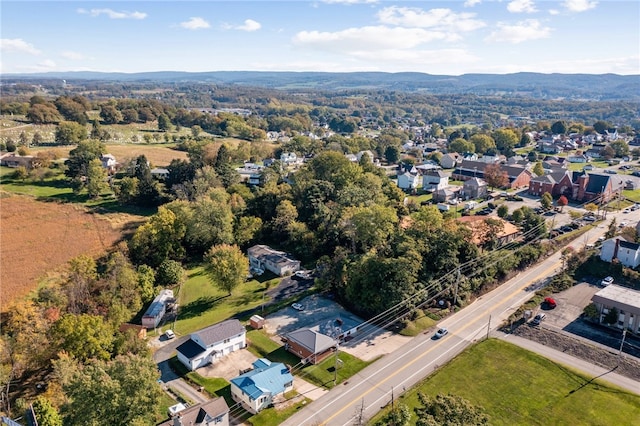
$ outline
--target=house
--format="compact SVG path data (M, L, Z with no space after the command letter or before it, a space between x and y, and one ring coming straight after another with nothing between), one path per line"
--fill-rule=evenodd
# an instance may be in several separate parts
M421 177L418 173L414 174L409 172L406 172L397 176L397 184L400 189L411 191L419 187L421 179Z
M249 248L247 252L251 268L255 270L268 270L279 276L283 276L292 274L300 269L300 261L290 258L286 253L275 250L265 245L256 245Z
M307 363L316 364L320 362L333 354L338 343L330 337L317 331L307 328L294 331L285 335L282 339L285 344L285 349L297 356L301 358L302 362Z
M547 192L553 195L556 187L560 181L564 178L567 173L567 171L563 169L559 171L551 172L551 173L536 177L532 178L529 185L528 193L532 195L540 196Z
M610 262L614 259L617 259L621 264L630 268L637 268L640 264L640 244L628 241L622 237L618 236L607 240L602 243L600 257L603 261Z
M360 161L363 155L367 155L368 157L368 162L373 163L375 158L375 154L372 151L368 150L364 150L366 151L361 151L356 154L357 161Z
M485 179L484 176L485 170L488 166L493 164L480 161L463 161L453 172L451 176L452 179L465 181L475 177ZM508 178L507 188L515 189L529 186L532 174L528 169L519 165L508 165L502 164L500 166L501 170L507 174Z
M431 169L423 173L422 179L423 189L429 191L434 191L447 188L449 185L448 181L449 177L443 172L440 170Z
M619 313L618 321L615 326L622 329L626 328L634 333L640 332L640 291L616 285L609 285L599 291L592 296L592 300L598 311L599 315L599 322L602 323L604 319L612 308L616 308Z
M434 191L432 198L434 202L447 202L453 200L458 197L460 189L459 187L454 188L450 186L449 188L441 189Z
M548 191L554 198L563 195L569 199L581 202L585 202L595 200L603 202L607 202L613 198L622 188L622 183L607 175L593 174L589 174L585 171L565 171L561 172L555 172L545 176L537 177L531 180L528 192L533 195L541 195Z
M169 289L163 289L157 297L153 301L142 317L142 325L148 329L157 327L166 312L167 304L175 302L173 291Z
M107 170L108 174L114 174L116 171L117 162L115 156L111 155L113 154L103 154L100 159L102 164L102 167Z
M229 407L223 397L217 397L206 402L194 405L186 408L177 413L170 419L158 424L157 426L229 426Z
M475 199L484 197L488 194L487 184L484 180L476 177L464 181L463 186L463 193L466 199Z
M589 157L588 157L584 154L573 154L575 155L570 155L567 157L567 161L571 163L585 163L589 161Z
M193 371L200 367L212 363L217 359L225 356L232 352L242 349L246 347L246 330L238 320L234 319L230 319L213 325L191 334L189 340L177 347L177 354L178 360L184 364L189 370Z
M33 168L34 158L33 156L21 156L14 153L4 153L0 158L0 165L12 168L23 167L29 170Z
M230 387L232 399L238 403L248 411L254 414L272 405L275 399L280 396L293 389L293 377L288 368L282 363L274 363L264 358L260 358L252 363L253 369L250 371L232 379Z
M160 180L164 180L168 178L170 173L168 169L164 168L154 168L150 170L151 175L155 178Z
M511 223L499 217L494 217L488 218L484 216L462 216L462 217L455 219L472 230L472 242L475 244L480 244L485 236L484 234L487 232L487 220L489 219L501 222L503 229L495 237L499 245L502 245L515 240L520 236L521 232L519 228Z
M460 154L456 153L446 153L448 154L444 154L440 160L440 164L442 167L446 169L450 169L455 167L460 163L461 163L463 158Z
M296 154L292 152L288 153L282 153L280 157L280 161L285 165L294 164L298 162L298 158Z

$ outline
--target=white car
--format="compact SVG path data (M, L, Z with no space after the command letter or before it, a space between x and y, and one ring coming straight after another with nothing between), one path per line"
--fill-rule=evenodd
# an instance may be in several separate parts
M614 279L612 278L614 277L608 276L602 280L601 283L602 286L607 286L613 283Z
M167 330L164 334L167 339L169 340L175 338L175 333L171 330Z
M437 339L439 339L448 334L448 330L445 328L441 328L437 330L434 336Z
M294 303L290 306L294 309L298 311L302 311L304 310L304 306L302 304L296 303Z

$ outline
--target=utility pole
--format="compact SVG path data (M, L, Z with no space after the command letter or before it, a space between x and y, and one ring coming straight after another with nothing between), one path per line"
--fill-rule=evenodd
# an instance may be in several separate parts
M488 339L489 338L491 323L491 316L490 314L489 318L487 330L487 334L486 338Z
M457 272L456 281L455 283L454 298L453 302L454 310L457 302L457 297L459 282L460 281L461 269L462 268L458 267Z
M627 328L626 330L626 327L623 331L621 344L620 347L618 355L620 357L622 353L624 343L626 335Z
M339 358L338 360L339 347L339 343L340 342L336 341L336 348L334 362L334 387L337 383L337 374L338 364Z

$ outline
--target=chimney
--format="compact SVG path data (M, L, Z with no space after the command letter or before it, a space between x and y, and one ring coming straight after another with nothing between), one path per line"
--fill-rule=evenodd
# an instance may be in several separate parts
M615 259L617 259L617 256L619 248L619 244L620 240L617 238L616 237L614 251L613 253L612 260Z

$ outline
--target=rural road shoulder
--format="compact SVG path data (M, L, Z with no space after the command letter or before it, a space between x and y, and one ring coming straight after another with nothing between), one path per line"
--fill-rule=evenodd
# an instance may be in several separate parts
M512 343L520 347L543 356L551 360L579 370L589 375L600 379L627 390L636 394L640 394L640 383L630 378L617 374L609 369L603 368L586 361L557 350L530 340L510 334L506 334L499 332L495 332L495 336L501 339Z

